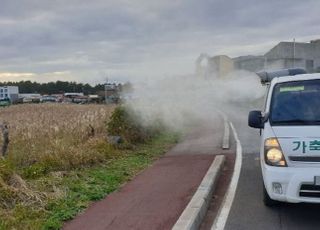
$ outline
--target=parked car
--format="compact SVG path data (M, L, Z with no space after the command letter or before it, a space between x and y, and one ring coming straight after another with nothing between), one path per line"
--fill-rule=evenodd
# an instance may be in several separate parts
M38 97L26 97L24 98L23 99L23 103L39 103L40 102L40 98Z
M0 99L0 107L5 107L11 105L11 102L9 98L3 98L5 99Z
M46 102L57 102L58 101L57 97L53 96L42 96L41 98L41 102L45 103Z

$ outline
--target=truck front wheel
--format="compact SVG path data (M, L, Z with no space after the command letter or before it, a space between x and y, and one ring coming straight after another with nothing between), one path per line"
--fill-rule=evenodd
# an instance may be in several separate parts
M270 207L278 206L280 203L281 202L271 199L267 192L267 191L264 185L263 186L263 201L265 206Z

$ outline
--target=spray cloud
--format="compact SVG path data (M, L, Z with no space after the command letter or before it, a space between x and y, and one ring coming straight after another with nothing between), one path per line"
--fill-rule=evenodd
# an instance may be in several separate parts
M194 122L215 122L219 111L223 111L229 114L238 114L238 116L247 116L247 111L252 108L257 106L256 102L260 100L263 96L264 92L263 88L257 75L251 72L243 71L235 71L222 78L218 78L216 73L211 73L209 77L203 78L193 74L193 75L176 76L145 80L143 83L134 85L134 100L128 102L129 105L142 116L143 121L147 124L151 123L156 119L161 119L168 126L179 130L183 128L187 125Z

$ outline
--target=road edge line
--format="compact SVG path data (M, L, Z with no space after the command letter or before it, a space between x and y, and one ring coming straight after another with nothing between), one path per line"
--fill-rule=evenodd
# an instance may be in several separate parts
M216 155L211 165L202 181L199 186L197 190L188 204L171 230L195 230L199 228L207 211L215 186L225 161L225 155Z
M235 195L240 175L240 173L242 165L242 148L241 143L238 137L238 135L232 123L233 122L229 122L231 128L235 139L236 141L236 159L233 173L231 181L228 189L223 201L222 205L219 210L218 215L213 224L211 228L211 230L223 230L227 221L233 202Z
M222 143L222 148L223 150L230 149L230 140L229 142L230 136L230 131L228 119L224 112L223 112L219 110L217 110L221 117L223 118L224 122L224 133Z
M224 134L223 138L222 149L229 149L230 147L230 140L229 142L230 134L230 130L227 117L226 116L223 112L222 114L224 122Z

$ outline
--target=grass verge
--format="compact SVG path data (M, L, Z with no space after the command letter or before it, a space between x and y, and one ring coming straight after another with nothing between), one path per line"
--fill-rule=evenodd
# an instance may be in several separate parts
M107 161L98 165L92 167L51 173L35 179L28 179L27 184L34 191L38 191L41 198L37 200L37 193L32 193L33 199L29 202L17 202L10 208L0 208L0 229L60 229L65 221L71 219L88 206L90 202L102 199L108 194L118 189L124 183L128 181L148 166L155 160L168 150L172 145L178 141L179 135L172 133L162 133L153 138L145 144L140 144L130 149L115 149L113 157Z

